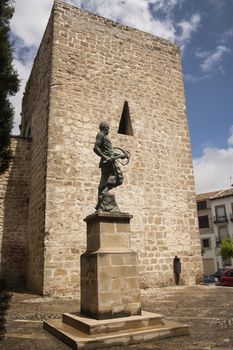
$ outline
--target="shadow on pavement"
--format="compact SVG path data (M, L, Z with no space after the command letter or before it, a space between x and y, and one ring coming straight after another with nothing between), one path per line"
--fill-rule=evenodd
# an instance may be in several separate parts
M5 282L4 280L0 280L0 341L4 340L5 335L6 331L6 319L7 311L9 308L12 296L12 293L6 290L5 287Z

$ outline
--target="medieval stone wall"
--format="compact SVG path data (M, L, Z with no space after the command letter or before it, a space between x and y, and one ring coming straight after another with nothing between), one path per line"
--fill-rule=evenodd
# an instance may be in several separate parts
M52 15L48 24L41 44L37 55L35 59L31 74L27 83L25 94L23 99L22 114L22 135L26 136L30 135L32 140L31 143L31 166L30 191L29 214L28 244L29 254L27 280L27 286L32 290L39 293L43 293L44 265L44 254L45 224L46 190L47 147L48 138L47 134L49 110L50 81L51 75L52 39L53 18Z
M132 222L132 234L133 246L139 253L141 272L141 280L144 285L168 285L173 283L172 260L177 253L183 260L183 283L193 283L201 268L200 247L196 224L195 200L189 137L185 109L185 104L179 51L176 46L166 41L127 27L123 27L112 22L57 2L55 10L54 46L52 79L54 86L51 95L52 108L49 123L49 139L47 223L48 240L45 245L52 248L44 267L49 266L49 276L54 278L44 284L54 289L61 288L60 292L67 293L78 280L79 255L85 246L85 226L82 219L94 210L96 199L96 191L99 179L98 160L92 150L99 123L102 119L109 120L111 127L111 135L113 143L129 150L132 156L132 164L126 168L126 177L124 185L115 191L121 209L134 215ZM124 136L117 133L124 101L128 101L133 128L134 136ZM61 276L64 284L60 284Z
M11 144L13 157L8 171L0 175L0 242L1 246L0 263L0 279L5 281L6 287L24 287L26 282L27 262L28 255L27 236L28 212L29 191L30 171L30 141L19 137L13 137Z
M24 102L24 108L32 111L32 150L35 164L32 177L30 208L31 216L31 257L30 265L34 266L30 273L36 272L35 279L39 278L43 260L44 277L43 294L64 295L73 294L79 290L80 256L86 249L86 228L83 219L93 212L97 199L97 190L100 174L98 167L99 160L92 150L98 130L99 122L104 119L109 121L111 127L110 136L114 146L119 146L131 152L132 162L124 168L125 183L115 190L116 198L122 211L132 213L131 230L132 247L139 253L141 287L158 286L166 286L174 284L173 269L173 258L176 254L181 258L182 266L181 284L193 284L202 273L202 263L199 237L197 227L193 173L179 49L176 45L154 36L113 22L83 11L59 1L55 1L53 12L54 16L53 39L48 41L48 31L43 40L39 55L41 61L35 61L33 75L37 80L31 80L29 97ZM128 102L134 136L118 134L118 130L124 101ZM49 101L48 136L48 150L46 149L47 113L44 107ZM48 91L49 69L44 62L50 62L52 57L50 89ZM45 77L43 83L39 77ZM35 212L36 219L32 219ZM43 214L45 210L45 222Z

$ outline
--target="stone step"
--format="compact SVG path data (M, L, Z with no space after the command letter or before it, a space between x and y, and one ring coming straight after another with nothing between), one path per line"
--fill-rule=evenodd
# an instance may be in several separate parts
M99 334L89 335L64 323L60 320L44 321L44 328L60 340L75 350L80 349L84 350L93 349L98 349L110 346L122 346L135 344L157 340L163 338L168 338L178 336L190 335L189 327L186 325L171 321L165 321L163 325L152 326L133 329L123 330L116 332L112 332L104 334L103 333Z
M142 311L142 314L133 316L116 318L112 319L98 320L91 318L85 316L79 313L64 313L62 316L62 322L76 329L80 330L89 335L105 333L114 332L122 330L126 330L147 327L156 326L160 326L164 324L163 319L163 315Z

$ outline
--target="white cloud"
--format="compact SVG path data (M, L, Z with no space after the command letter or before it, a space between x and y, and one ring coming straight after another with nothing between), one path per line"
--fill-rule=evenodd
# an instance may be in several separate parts
M136 28L144 31L149 32L167 39L174 41L176 38L174 25L171 20L168 19L168 15L173 7L177 4L175 0L128 0L124 1L118 0L111 0L111 7L108 0L71 0L66 2L68 2L83 8L90 11L93 11L99 15L103 16L110 19ZM168 11L167 16L163 19L157 19L153 17L148 6L150 5L153 7L154 11L159 10Z
M227 141L229 146L232 146L233 148L233 125L232 125L229 132L229 137Z
M21 106L22 97L26 82L29 76L35 53L39 45L48 20L51 8L53 4L53 0L39 0L41 1L33 0L17 0L14 2L15 12L11 22L11 30L15 38L14 41L14 48L15 54L14 65L19 75L21 82L20 90L18 94L10 99L11 100L15 109L15 125L12 132L14 134L18 134L19 130Z
M183 1L173 0L111 0L111 6L109 6L109 0L66 0L70 3L96 13L107 18L111 19L136 28L145 31L172 41L177 41L183 48L190 39L192 34L196 31L201 19L200 14L194 14L187 20L183 20L176 24L176 23L172 15L174 9L178 4L180 7ZM163 15L162 17L156 18L156 14L159 10ZM153 8L154 17L149 8Z
M195 53L196 58L197 58L201 61L200 66L201 74L197 75L188 74L184 74L184 77L185 81L194 83L202 81L212 77L217 72L221 72L223 75L225 72L223 66L223 61L225 54L231 53L231 49L230 49L223 45L220 45L216 47L215 51L208 51L197 49Z
M199 49L197 49L195 53L195 55L197 58L204 59L212 54L211 53L210 51L203 51Z
M220 149L215 147L204 147L202 157L194 159L193 163L194 167L194 171L196 186L196 192L201 193L223 189L230 188L230 176L233 176L233 125L230 129L228 141L228 147Z
M206 74L202 75L194 75L185 73L184 75L184 79L186 82L197 83L209 78L210 78L210 75Z
M178 38L181 43L185 42L189 40L190 40L192 33L196 31L199 25L201 20L201 16L199 14L195 14L188 20L190 21L184 20L178 23L178 25L181 29L182 30L179 38Z
M24 64L18 60L14 60L14 65L16 69L21 80L21 84L19 93L14 96L10 99L13 105L15 110L15 114L14 127L11 133L15 135L19 134L19 127L21 119L20 112L21 114L21 105L23 94L25 87L25 85L29 76L31 68L31 64L27 63L28 64Z
M174 10L176 6L181 7L184 0L110 0L80 0L66 0L66 2L90 11L102 16L156 35L172 41L177 41L183 49L189 41L192 35L197 29L200 22L200 15L196 14L192 15L189 19L182 20L177 24L174 19ZM39 45L48 20L53 2L53 0L16 0L14 4L15 8L15 13L11 22L11 29L16 40L16 51L15 66L18 70L19 76L22 82L20 92L12 100L14 104L16 113L16 120L13 132L17 134L20 117L20 105L24 87L28 78L34 56L32 56L37 49ZM23 53L24 58L22 60L22 54L24 48L28 54ZM155 17L159 10L160 15Z
M218 71L223 71L222 65L222 61L224 57L225 54L230 53L230 49L223 45L218 45L220 46L217 46L215 51L211 52L204 51L202 52L200 51L196 53L196 57L203 59L203 61L200 65L202 71L206 73L209 73L217 70Z
M18 36L23 40L25 46L34 46L38 47L40 42L47 23L51 8L53 4L53 0L20 0L16 0L14 4L15 9L15 13L12 19L11 24L11 30Z
M224 44L228 42L233 36L233 27L229 29L224 32L221 37L219 41L220 43Z

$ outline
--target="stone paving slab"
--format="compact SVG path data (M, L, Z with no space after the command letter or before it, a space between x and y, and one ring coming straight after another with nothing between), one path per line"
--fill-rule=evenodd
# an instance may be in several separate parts
M160 289L150 289L141 291L142 309L152 312L163 314L167 320L180 322L189 325L191 330L191 336L157 340L143 344L122 346L107 347L112 350L145 350L149 349L158 350L233 350L233 288L209 286L181 287L172 287ZM5 338L0 344L0 349L9 350L69 350L67 346L55 338L43 329L43 319L60 319L63 312L78 312L79 300L60 300L40 297L35 295L24 293L13 293L13 295L7 317L7 332Z

